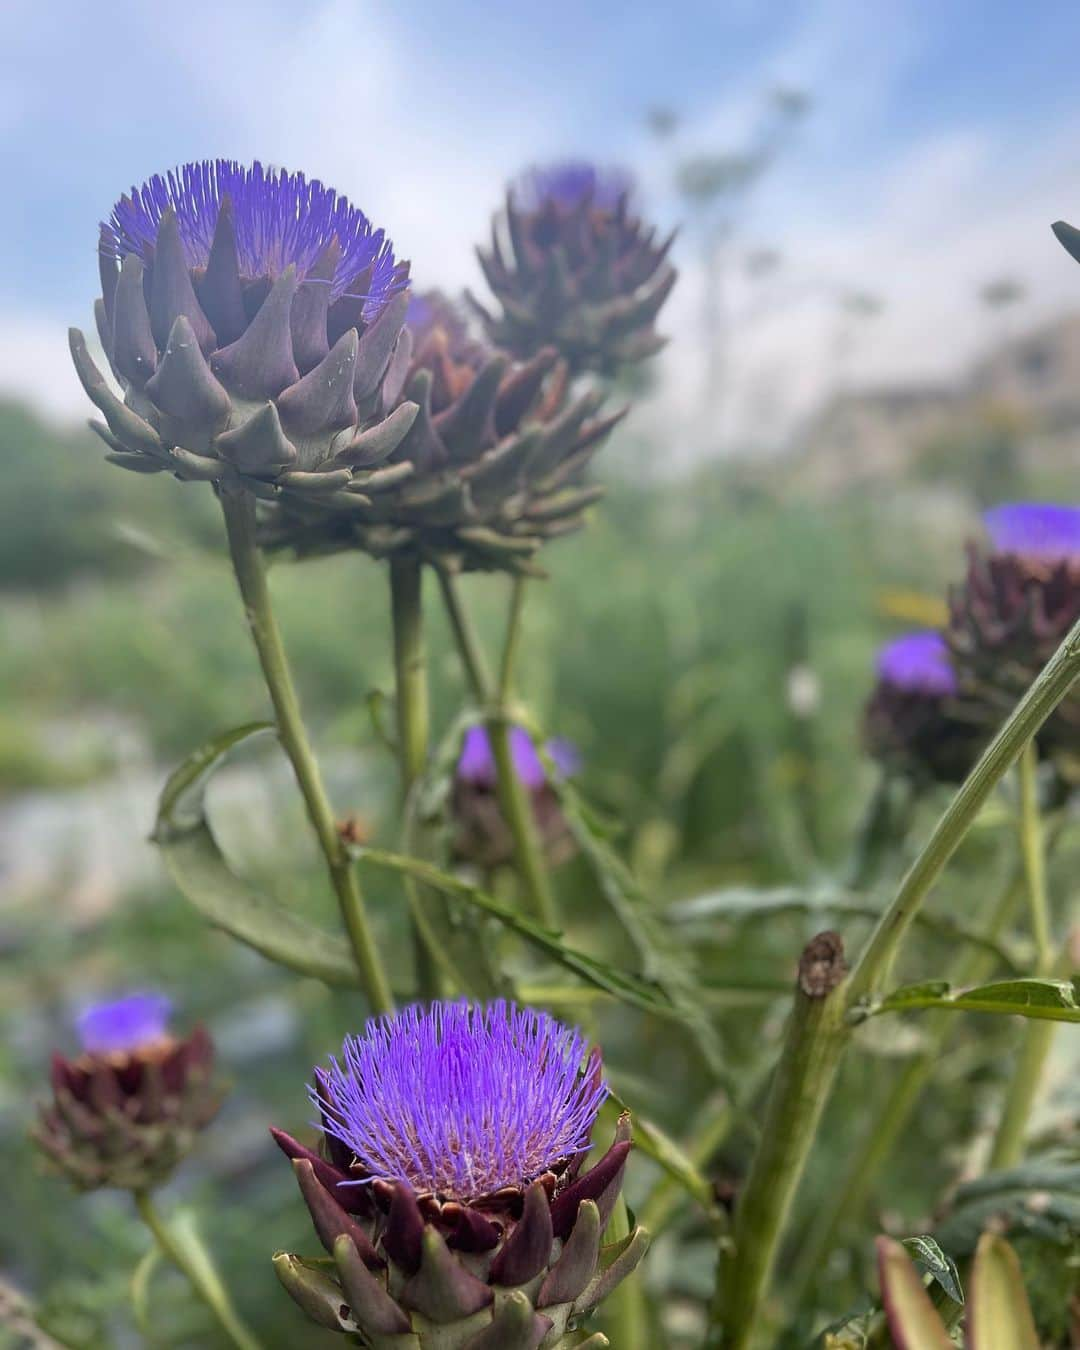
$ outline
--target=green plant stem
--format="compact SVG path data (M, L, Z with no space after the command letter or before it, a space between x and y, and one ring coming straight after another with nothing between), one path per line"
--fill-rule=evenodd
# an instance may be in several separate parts
M485 722L495 764L499 803L513 841L515 867L535 916L550 929L559 929L559 917L544 863L528 795L514 768L510 737L513 722L510 706L514 671L519 648L524 596L524 578L514 577L509 617L497 684L493 688L479 644L453 576L440 571L440 580L448 614L461 659L476 701L485 712Z
M312 825L325 858L342 917L356 960L362 986L373 1013L385 1013L393 1008L393 996L379 957L359 883L343 842L303 722L299 702L271 602L263 557L255 537L255 501L250 493L224 491L221 497L232 561L249 626L273 706L279 739L292 765Z
M992 791L1080 675L1080 625L1078 621L999 731L940 818L926 845L903 879L893 901L880 920L848 980L825 1001L828 1010L808 1008L798 996L748 1181L737 1210L734 1255L721 1257L708 1346L740 1350L749 1343L766 1291L785 1222L849 1033L845 1014L874 991L891 965L925 897L970 828Z
M1027 1126L1036 1101L1056 1029L1053 1022L1025 1024L1017 1061L1006 1089L1002 1113L987 1162L990 1170L1008 1169L1021 1160ZM1029 743L1019 761L1020 810L1019 817L1019 838L1030 910L1032 934L1036 945L1038 975L1051 975L1054 966L1046 876L1042 822L1038 804L1037 755L1034 743Z
M778 1246L850 1029L846 1022L845 986L841 983L823 996L810 996L801 986L797 991L784 1045L767 1102L762 1134L746 1184L737 1206L731 1252L722 1247L707 1344L710 1350L745 1350L761 1323L761 1310L775 1261Z
M400 772L402 802L407 806L410 793L426 768L429 740L429 706L423 614L423 567L417 558L402 555L391 558L389 566L395 683L396 748ZM431 948L432 936L421 912L425 899L411 879L405 878L404 887L409 905L417 989L422 998L436 998L444 989L435 954Z
M176 1240L157 1210L149 1191L137 1191L134 1196L137 1211L165 1257L173 1263L189 1281L195 1291L212 1312L230 1342L240 1350L261 1350L260 1343L246 1327L236 1311L208 1253L200 1244L199 1259L193 1260L192 1255Z
M413 557L394 557L389 564L390 574L398 748L403 794L407 793L424 771L428 749L429 719L426 661L423 628L421 563Z
M877 926L850 977L849 1001L853 1003L871 994L887 972L921 904L968 831L992 791L1080 675L1080 621L1072 629L978 761L939 820L928 842L905 876L894 899Z
M908 1061L875 1110L841 1179L831 1186L808 1231L792 1275L784 1291L789 1309L797 1309L821 1272L829 1254L849 1223L860 1213L883 1165L890 1157L937 1065L949 1036L957 1029L957 1019L948 1012L928 1012L918 1023L925 1040L922 1049ZM990 942L999 942L1015 916L1026 891L1023 874L1018 870L997 898L986 922L985 935ZM995 958L984 948L971 947L962 952L950 967L949 982L958 986L981 982L993 973Z

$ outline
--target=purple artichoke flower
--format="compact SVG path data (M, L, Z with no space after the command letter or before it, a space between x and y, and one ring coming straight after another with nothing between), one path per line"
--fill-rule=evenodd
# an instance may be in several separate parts
M45 1155L79 1190L110 1186L137 1191L158 1184L169 1175L219 1109L222 1095L212 1081L213 1047L207 1032L199 1025L187 1037L178 1037L169 1031L170 1001L157 993L138 993L84 1008L75 1022L82 1051L73 1059L54 1053L52 1064L52 1101L42 1108L32 1136Z
M532 169L509 189L504 218L494 223L490 250L479 250L480 263L489 286L502 310L496 315L470 296L495 346L527 359L548 345L554 347L576 373L587 370L609 374L654 354L664 343L652 325L676 281L676 272L667 260L675 234L662 240L631 211L632 187L630 177L618 169L602 170L584 162L570 162Z
M219 160L194 163L150 180L118 201L99 238L102 296L96 307L99 336L124 398L118 398L93 363L81 332L71 330L72 354L86 392L106 420L94 426L110 449L110 460L140 473L170 471L179 478L209 480L223 487L246 487L261 497L335 495L352 502L405 434L417 410L398 399L409 360L409 340L400 338L407 303L408 264L396 262L389 239L341 195L304 175Z
M1009 503L988 512L985 521L988 545L970 544L968 571L963 584L952 588L949 599L950 617L946 634L963 694L982 707L987 724L995 727L1008 714L1080 616L1080 508L1042 503ZM1063 770L1080 749L1080 695L1069 695L1040 732L1039 745Z
M457 860L485 868L495 868L512 862L515 844L498 799L496 765L486 727L472 726L466 732L455 773L449 804L453 826L452 851ZM515 772L528 794L536 827L549 865L558 865L573 856L576 845L546 770L529 734L521 726L510 729L510 742ZM557 738L546 743L545 751L561 778L569 778L581 770L580 753L570 742Z
M986 731L961 703L959 685L946 641L940 633L927 630L905 634L884 645L877 658L877 681L864 711L863 738L868 752L884 763L913 777L943 782L960 782L967 775L987 737Z
M366 501L341 493L323 499L283 496L264 522L263 541L271 548L288 548L302 555L358 548L378 556L409 553L451 569L535 571L531 558L546 540L578 529L601 489L581 482L587 465L623 414L599 415L602 397L593 390L572 396L565 366L553 348L542 349L525 362L514 362L476 338L460 308L438 291L413 296L406 319L414 350L401 395L405 406L420 408L412 425L365 488Z
M272 1134L292 1163L319 1238L333 1259L330 1265L279 1252L274 1261L280 1280L308 1316L329 1328L357 1334L375 1346L397 1337L420 1350L547 1350L567 1345L573 1328L640 1261L648 1242L642 1229L605 1249L601 1236L619 1195L630 1144L629 1117L621 1118L614 1143L589 1171L582 1167L598 1112L607 1095L599 1056L576 1031L539 1012L499 1001L485 1008L461 1002L411 1008L373 1022L317 1075L310 1097L322 1117L323 1152L314 1152L279 1130Z

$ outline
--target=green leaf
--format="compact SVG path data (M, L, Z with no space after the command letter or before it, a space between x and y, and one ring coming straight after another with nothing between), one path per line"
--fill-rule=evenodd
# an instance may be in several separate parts
M1040 1344L1030 1306L1024 1288L1019 1262L1014 1251L1004 1239L994 1233L985 1232L979 1242L972 1271L967 1320L968 1350L1039 1350Z
M208 921L276 963L335 987L360 987L353 955L344 939L313 924L258 891L231 871L205 816L205 789L210 778L232 749L273 729L268 723L250 723L218 736L184 760L169 778L161 795L153 838L177 887Z
M994 1172L966 1183L958 1189L953 1199L950 1213L936 1228L938 1239L961 1259L972 1255L982 1233L990 1223L1002 1226L1010 1236L1026 1233L1039 1239L1070 1247L1080 1236L1080 1164L1070 1159L1050 1157L1027 1162L1015 1168Z
M543 740L534 736L540 756L569 827L598 880L604 895L640 956L644 976L661 989L692 1036L715 1078L732 1088L719 1036L709 1017L705 999L685 950L680 947L668 926L606 838L603 827L570 783L563 779L543 750Z
M890 1333L898 1350L954 1350L953 1343L926 1290L922 1278L905 1249L900 1243L880 1236L877 1240L878 1267L882 1298Z
M364 847L351 849L353 857L373 865L388 868L461 900L496 919L540 951L591 984L634 1006L669 1017L679 1015L662 991L646 981L619 970L610 964L569 947L558 933L553 932L505 905L476 886L461 880L422 860Z
M964 1297L958 1270L955 1263L934 1238L928 1235L920 1235L902 1240L902 1244L922 1272L931 1276L953 1302L963 1306Z
M751 887L730 887L681 900L670 906L665 913L673 922L702 928L702 940L709 940L705 926L708 921L722 919L743 923L767 920L784 913L803 913L820 918L831 915L876 921L881 915L881 905L869 897L837 887L823 886L810 889L786 887L756 889ZM914 920L917 925L951 943L962 943L990 952L1010 973L1020 970L1015 956L1001 944L947 916L936 915L920 910Z
M1016 1015L1035 1019L1080 1023L1080 1004L1076 981L1033 977L996 982L954 992L947 982L931 981L900 988L876 1003L856 1010L857 1016L931 1008L1000 1015Z

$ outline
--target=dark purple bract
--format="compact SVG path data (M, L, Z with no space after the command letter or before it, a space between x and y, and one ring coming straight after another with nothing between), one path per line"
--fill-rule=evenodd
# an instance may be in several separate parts
M418 1192L466 1202L508 1187L523 1187L553 1166L589 1149L591 1130L608 1091L601 1077L598 1051L589 1052L584 1036L542 1012L501 1001L482 1007L461 1001L409 1007L394 1015L370 1022L362 1035L346 1038L341 1058L318 1072L318 1087L310 1089L312 1102L325 1114L325 1129L352 1151L357 1165L373 1180L407 1181Z

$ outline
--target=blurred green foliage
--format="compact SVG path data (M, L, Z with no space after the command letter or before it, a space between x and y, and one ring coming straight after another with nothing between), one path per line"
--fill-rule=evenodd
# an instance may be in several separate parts
M586 796L620 827L617 844L659 905L725 885L806 885L841 871L876 777L858 747L858 717L877 643L899 626L888 594L936 599L960 569L967 515L943 532L940 513L869 496L815 502L789 490L783 467L714 462L672 480L649 469L651 448L627 433L604 453L601 472L611 491L589 531L549 550L550 580L530 587L518 692L544 727L581 745ZM304 1132L309 1071L363 1015L356 999L289 976L206 928L157 871L80 908L78 880L7 895L0 913L0 1127L6 1177L0 1263L38 1299L54 1336L84 1348L134 1345L128 1285L146 1242L123 1195L75 1197L34 1163L24 1135L53 1044L69 1047L68 1018L78 1000L111 987L161 985L177 999L185 1023L202 1017L213 1027L234 1090L221 1120L163 1197L163 1207L190 1203L248 1318L269 1346L334 1344L305 1327L276 1287L267 1257L275 1247L311 1248L311 1235L290 1174L265 1135L268 1122ZM0 451L7 475L0 507L0 788L13 812L32 790L56 802L139 761L158 783L177 760L217 732L268 712L229 571L211 491L107 468L91 434L56 432L16 405L0 407ZM358 810L380 841L394 847L395 767L369 722L367 694L392 687L385 569L362 556L315 563L276 562L271 583L310 722L342 811ZM961 1018L939 1072L850 1241L821 1274L817 1304L789 1332L793 1348L872 1289L871 1234L925 1232L997 1097L1017 1034L1008 1022ZM758 1084L779 1041L795 957L822 919L789 913L722 921L695 949L732 1075ZM701 1063L685 1036L640 1014L599 1004L563 1010L592 1022L621 1095L680 1139L708 1090ZM329 923L333 914L284 768L262 755L246 759L260 793L249 803L222 793L228 847L280 899ZM790 1235L791 1255L895 1066L918 1042L918 1022L866 1028L842 1072ZM705 1218L688 1203L647 1261L643 1279L672 1346L695 1345L715 1255ZM931 902L932 912L968 918L1000 875L1008 812L979 828ZM580 858L556 877L573 941L618 962L635 960ZM160 1345L210 1347L216 1335L170 1272L159 1270L152 1285ZM463 684L433 585L428 606L434 728L444 733L461 705ZM1075 1248L1057 1243L1047 1265L1035 1240L1017 1247L1038 1272L1047 1335L1066 1336L1061 1308L1048 1306L1075 1272ZM394 877L370 873L368 887L381 932L403 970L409 961L402 898ZM743 1174L756 1132L754 1091L709 1173L723 1187ZM501 578L468 577L463 585L491 651L500 635L507 587ZM951 954L939 938L920 932L898 975L943 975ZM1071 833L1059 845L1050 881L1064 894L1080 843ZM639 1208L657 1173L640 1155L630 1173L629 1202ZM942 803L923 802L911 837L917 840ZM867 923L844 919L845 941L857 947ZM132 847L152 822L131 817Z

